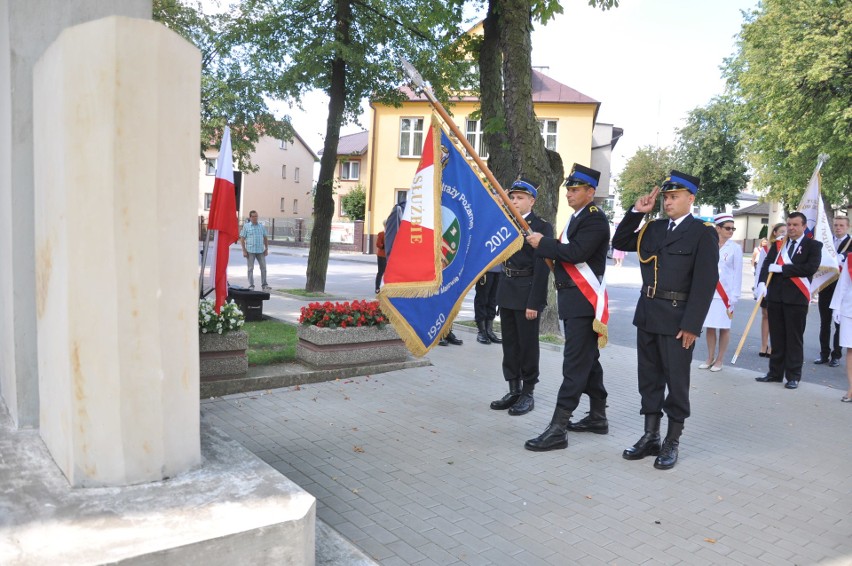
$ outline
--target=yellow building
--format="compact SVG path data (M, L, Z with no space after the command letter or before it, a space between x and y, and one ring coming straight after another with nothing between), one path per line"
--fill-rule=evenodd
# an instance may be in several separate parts
M370 129L366 156L370 159L369 178L362 181L367 191L365 233L373 236L382 230L382 221L387 217L395 203L405 199L421 154L425 129L429 126L432 111L425 97L406 89L408 100L399 107L371 103ZM574 162L589 166L592 158L592 137L600 102L556 81L535 69L532 73L532 97L534 109L547 148L558 152L561 156L567 173ZM479 99L475 97L462 97L454 101L454 105L448 109L453 115L457 125L484 159L481 122L470 117L479 109ZM560 198L556 226L563 226L571 212L564 198Z

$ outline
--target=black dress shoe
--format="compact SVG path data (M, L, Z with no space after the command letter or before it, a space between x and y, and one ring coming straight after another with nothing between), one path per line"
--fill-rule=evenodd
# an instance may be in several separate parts
M830 363L828 358L819 358L815 360L814 359L813 363L818 365Z
M834 358L832 358L829 363L828 366L833 368L834 367L838 367L840 364L838 359Z
M786 389L797 389L798 387L799 381L797 380L791 380L786 383L785 386Z
M783 380L780 378L773 377L767 374L767 375L760 377L755 378L755 381L760 382L780 382Z
M440 339L438 345L441 346L448 346L449 344L449 342L445 339Z
M508 414L512 416L520 416L528 413L534 409L534 399L532 393L522 393L517 400L508 410Z
M459 346L463 344L463 340L457 338L452 331L446 336L445 340L450 344Z

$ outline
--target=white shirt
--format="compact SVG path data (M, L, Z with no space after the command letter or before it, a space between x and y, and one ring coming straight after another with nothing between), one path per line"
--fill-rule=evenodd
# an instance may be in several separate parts
M719 259L718 264L719 280L727 295L731 303L736 303L741 295L742 281L743 255L741 246L729 239L719 250ZM715 297L719 296L717 291Z

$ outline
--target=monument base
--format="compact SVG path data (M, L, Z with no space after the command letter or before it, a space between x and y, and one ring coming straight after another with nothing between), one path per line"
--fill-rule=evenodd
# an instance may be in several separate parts
M6 486L0 493L0 564L7 566L101 564L202 564L206 566L242 564L315 564L315 498L216 428L202 423L201 433L203 462L199 467L163 481L124 487L96 488L71 488L35 430L15 431L8 414L0 402L0 485Z

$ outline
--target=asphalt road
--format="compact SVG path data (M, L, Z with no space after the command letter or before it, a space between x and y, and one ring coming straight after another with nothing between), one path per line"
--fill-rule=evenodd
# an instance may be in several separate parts
M631 323L640 285L638 263L633 253L628 255L622 268L609 267L607 272L610 312L609 337L612 344L635 347L635 329ZM374 284L376 269L375 256L360 254L335 254L330 258L325 291L337 299L374 299ZM736 363L732 366L730 361L744 331L755 304L750 291L753 280L750 264L744 266L743 292L733 321L731 341L724 365L762 372L768 369L768 359L759 357L760 340L759 325L761 316L759 311ZM808 382L819 383L845 391L847 386L844 363L838 369L812 363L819 355L819 314L815 301L811 306L806 325L803 379ZM303 289L306 281L307 250L273 247L267 259L268 282L275 289ZM238 247L234 246L231 251L229 267L229 279L233 285L247 285L245 261ZM466 298L457 320L473 320L473 290ZM707 355L706 341L702 335L693 359L704 360ZM255 267L255 284L260 288L260 273Z

